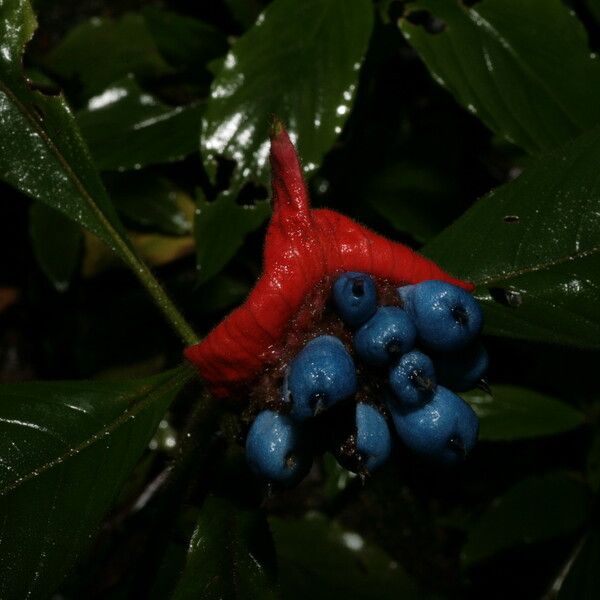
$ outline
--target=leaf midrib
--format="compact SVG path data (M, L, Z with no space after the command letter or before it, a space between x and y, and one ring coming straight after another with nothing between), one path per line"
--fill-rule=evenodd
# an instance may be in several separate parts
M132 408L124 410L118 417L105 426L101 428L93 435L83 440L76 445L38 467L21 476L0 490L0 497L5 496L29 481L56 467L101 440L115 431L128 420L139 413L148 406L155 396L166 394L184 384L193 376L193 371L186 365L181 365L167 381L157 386L142 391L140 399ZM124 396L123 401L140 395L140 389Z
M118 233L99 207L94 199L80 179L75 173L67 161L58 148L37 121L30 113L19 99L6 84L3 80L0 80L0 89L18 109L21 114L25 117L33 128L44 142L50 151L56 158L75 187L107 233L122 253L122 255L130 265L138 266L138 260L124 240ZM58 98L64 102L64 98L61 94ZM32 91L33 95L39 92Z
M585 258L591 256L600 252L600 246L596 246L589 249L553 259L546 262L536 264L506 272L492 277L488 279L475 279L473 282L477 285L488 285L500 282L529 273L540 272L565 263Z

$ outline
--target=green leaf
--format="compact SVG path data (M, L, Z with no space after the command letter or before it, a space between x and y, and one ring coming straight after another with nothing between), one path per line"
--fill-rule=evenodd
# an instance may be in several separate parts
M148 443L168 405L191 374L189 367L182 367L150 379L118 383L96 382L37 382L1 386L0 391L0 508L0 597L7 598L45 597L51 594L82 553L86 551L101 520Z
M534 154L556 147L600 122L600 62L589 49L584 28L571 11L559 0L484 0L469 8L456 0L418 0L410 4L408 16L400 21L400 26L406 38L422 56L434 78L450 90L461 104L477 116L496 133ZM430 34L423 26L410 23L410 15L417 11L428 11L442 31Z
M372 26L372 4L367 0L356 0L349 3L342 0L275 0L261 15L254 26L235 43L212 87L212 94L202 121L201 151L207 169L214 174L214 161L218 154L236 161L237 165L233 175L233 188L239 187L241 181L252 177L266 184L269 143L267 134L274 114L280 117L286 124L304 162L304 170L309 173L320 164L324 154L332 146L346 119L352 104L359 69L365 53Z
M424 253L441 264L455 275L474 282L480 287L475 293L482 303L486 314L486 332L494 334L592 348L600 348L600 290L597 274L600 270L600 180L597 175L600 158L600 128L596 128L560 150L545 156L516 180L494 191L479 201L456 222L425 247Z
M592 15L596 23L600 23L600 0L585 0L585 4Z
M268 525L262 513L239 509L226 500L210 497L205 501L190 543L186 566L173 597L174 600L195 599L235 599L258 598L266 600L278 598L275 574L275 559L272 541Z
M475 411L480 419L480 439L490 441L503 441L532 438L566 432L580 426L584 421L584 415L568 404L534 391L514 386L500 385L493 387L493 397L480 390L473 391L463 395Z
M570 567L557 596L558 600L592 600L600 596L600 571L597 567L600 563L600 532L597 525L586 537L576 553L575 559ZM563 574L559 573L559 581L563 580Z
M68 287L79 261L82 236L81 230L76 224L54 209L40 202L33 202L30 211L30 233L34 254L42 270L58 291L65 291Z
M554 473L523 480L494 501L486 510L474 528L470 531L467 542L463 549L463 561L467 564L472 564L519 545L538 543L575 531L585 523L589 513L589 497L586 486L561 473Z
M270 214L269 202L265 201L258 201L255 205L243 206L237 204L233 195L227 191L220 194L214 202L208 202L202 197L198 197L198 207L195 223L195 233L197 248L197 260L200 273L199 277L201 284L221 271L241 246L247 234L257 229Z
M255 22L264 7L262 0L225 0L225 3L234 19L245 29L250 28Z
M191 69L203 69L208 62L226 53L228 49L228 45L225 35L220 31L202 21L151 6L146 6L142 11L147 27L155 41L160 52L169 62L175 66Z
M385 169L375 175L369 184L367 201L371 203L377 212L387 220L389 224L399 231L411 234L417 241L422 242L431 238L442 229L446 223L451 222L456 203L452 201L459 193L453 180L431 167L424 167L414 164L404 162Z
M171 181L147 171L141 172L115 173L107 174L105 181L111 197L117 210L135 224L147 228L153 228L167 234L176 235L183 235L190 234L193 226L193 215L195 208L193 200L176 187Z
M29 88L21 69L22 51L37 25L29 3L25 0L7 0L0 5L0 37L3 41L0 56L0 171L2 179L22 192L57 209L82 226L86 227L123 256L127 250L123 229L109 200L71 113L62 96L46 96Z
M95 234L130 267L183 340L190 345L198 339L148 269L133 252L123 228L109 199L72 115L62 96L46 96L32 89L22 75L23 49L35 30L36 21L28 0L4 0L0 5L0 132L0 177L20 191L57 209Z
M282 595L287 600L324 600L334 598L350 598L357 600L377 598L382 600L424 598L423 592L418 590L402 568L379 548L369 543L361 536L317 515L311 515L306 519L271 518L270 523L273 531L278 557Z
M197 150L197 130L200 123L201 104L174 107L166 105L140 88L131 75L114 83L99 94L90 98L85 109L77 113L77 121L89 146L97 166L102 170L117 170L138 169L147 165L177 161Z
M231 276L225 273L221 273L215 277L207 284L197 287L194 292L193 304L195 309L204 314L222 311L242 302L248 294L250 290L250 286L246 281L242 281Z
M592 490L596 493L600 490L600 430L596 430L594 435L588 452L586 464L586 479Z
M153 78L170 73L172 70L161 55L155 42L147 28L143 17L135 14L128 14L117 20L113 20L95 17L72 29L61 42L47 57L47 64L52 71L64 78L71 79L76 77L84 84L85 98L103 89L114 81L131 73L137 75L140 79Z

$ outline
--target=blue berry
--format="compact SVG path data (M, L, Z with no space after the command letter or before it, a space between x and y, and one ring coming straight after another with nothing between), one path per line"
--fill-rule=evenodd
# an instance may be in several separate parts
M376 469L388 460L391 450L391 435L385 418L377 409L370 405L365 403L358 403L356 407L356 450L360 454L362 461L362 465L370 472Z
M369 275L356 272L348 272L339 276L333 286L333 301L341 317L346 323L352 327L357 327L366 321L374 314L377 307L377 291L373 280Z
M389 382L394 396L401 405L406 408L415 408L420 406L431 399L436 387L436 373L432 362L430 358L418 350L414 350L401 357L397 364L390 369Z
M457 350L465 347L472 342L481 331L482 323L482 311L477 301L467 292L462 289L447 283L435 280L431 280L416 284L399 288L398 292L404 303L404 307L413 318L421 341L431 349L442 352Z
M384 366L390 364L394 358L411 350L414 345L417 331L414 324L407 312L397 307L389 306L379 308L372 318L363 325L356 333L354 339L354 345L359 357L371 366Z
M460 462L475 445L478 433L478 419L471 407L459 397L444 387L438 386L432 400L420 408L412 410L404 410L391 401L389 406L397 433L406 446L414 452L423 456L441 463L454 464Z
M290 415L295 419L301 421L311 417L338 402L356 393L357 382L356 371L352 358L340 340L332 336L321 336L312 340L302 349L291 363L284 384L283 394L285 399L292 403Z
M455 391L466 391L475 387L481 380L484 376L487 370L489 362L488 354L483 345L478 342L462 350L450 353L446 353L440 354L434 357L435 369L440 383L445 386Z
M246 456L248 464L255 473L270 481L288 485L292 485L298 482L307 474L312 462L312 458L300 425L296 423L286 416L269 410L264 410L256 417L249 430L246 441Z

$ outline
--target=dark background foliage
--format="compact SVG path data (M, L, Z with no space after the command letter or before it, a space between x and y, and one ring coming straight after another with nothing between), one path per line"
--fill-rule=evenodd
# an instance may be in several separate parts
M597 598L600 593L597 494L600 481L599 398L594 374L600 358L600 178L600 2L547 0L378 0L223 0L207 2L132 0L34 0L37 31L27 1L7 0L0 7L0 408L0 597L81 598ZM161 298L139 257L148 263L200 337L245 297L259 273L269 194L265 146L273 113L284 119L298 144L314 204L335 208L392 238L421 250L454 274L474 281L486 314L485 343L491 355L492 398L482 392L466 395L481 417L481 442L464 467L448 472L424 464L400 450L395 460L363 484L325 455L298 489L268 492L247 473L240 444L238 414L212 403L181 359L182 344L192 336Z

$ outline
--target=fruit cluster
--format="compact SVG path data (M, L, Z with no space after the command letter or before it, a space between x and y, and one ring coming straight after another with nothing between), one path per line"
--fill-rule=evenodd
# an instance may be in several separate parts
M322 334L309 340L286 366L278 406L260 410L253 421L246 437L246 457L252 470L269 481L292 485L304 477L310 468L320 436L344 466L364 475L381 466L390 456L393 444L390 423L404 445L415 453L446 464L458 463L474 447L478 431L478 420L471 407L452 391L467 391L480 382L487 368L487 352L476 339L481 329L482 315L477 301L466 291L449 283L432 280L393 289L393 300L381 306L377 282L368 274L346 271L334 281L331 292L332 309L342 321L344 335ZM332 432L342 421L347 430L341 438Z

